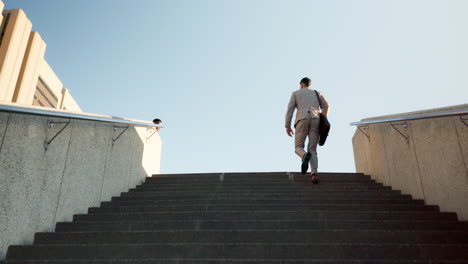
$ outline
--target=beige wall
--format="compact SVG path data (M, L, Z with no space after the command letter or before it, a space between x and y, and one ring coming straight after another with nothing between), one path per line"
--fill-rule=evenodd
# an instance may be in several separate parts
M0 0L0 24L2 22L3 18L3 14L2 14L4 6L4 3Z
M363 129L370 139L357 129L353 137L353 143L356 171L368 174L378 181L419 199L424 199L427 204L438 205L442 211L456 212L461 220L468 220L468 127L461 121L459 116L454 116L393 123L395 127L394 129L390 123L373 124ZM411 115L410 114L468 108L468 105L450 107L389 116L391 117ZM396 127L405 137L404 137L395 129ZM379 119L380 117L365 120ZM408 137L408 141L404 138Z
M46 48L46 44L37 32L31 32L28 44L18 80L16 85L16 89L12 101L21 105L32 105L39 76L43 80L52 91L56 95L58 99L57 109L65 109L74 112L83 112L70 93L68 89L64 89L62 83L53 70L44 58Z
M43 63L46 46L39 33L31 31L25 55L20 72L20 74L16 86L15 94L12 101L20 104L27 105L32 105L34 95L36 87Z
M74 112L82 112L80 107L67 90L63 91L63 85L52 69L44 58L46 48L46 44L38 32L31 32L32 24L21 9L7 10L2 13L7 14L11 14L0 49L0 102L13 102L23 106L32 105L35 92L39 77L43 78L42 79L58 98L57 109L67 109ZM3 10L3 3L0 2L0 6ZM63 94L67 97L62 98Z
M46 60L42 59L39 63L38 74L52 91L56 96L57 96L58 100L57 108L59 108L62 97L62 94L63 84L49 65ZM34 85L34 90L36 86L37 85ZM37 79L36 82L37 84Z
M107 201L142 182L146 176L159 173L161 146L161 140L158 133L146 140L155 129L131 126L113 145L111 140L119 135L123 128L113 129L113 124L92 121L72 120L70 124L50 145L48 149L44 150L43 143L46 138L50 139L62 128L63 124L57 124L52 128L48 128L47 123L48 117L0 112L0 260L5 254L9 244L31 244L35 232L53 231L56 221L71 221L74 214L86 213L89 206L99 206L101 201ZM67 121L67 119L53 119L57 121Z
M22 10L16 9L2 12L5 17L7 13L10 13L10 17L0 49L0 101L4 101L11 102L13 97L14 92L25 52L32 27L32 25Z

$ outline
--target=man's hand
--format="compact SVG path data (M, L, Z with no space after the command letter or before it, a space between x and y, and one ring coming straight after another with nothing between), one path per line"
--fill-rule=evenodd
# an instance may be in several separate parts
M286 128L286 132L288 136L293 137L291 136L295 134L294 133L292 129L290 128Z

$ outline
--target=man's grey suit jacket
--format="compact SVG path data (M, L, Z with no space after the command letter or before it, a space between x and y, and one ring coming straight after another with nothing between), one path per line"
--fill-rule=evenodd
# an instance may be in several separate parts
M303 88L293 92L288 105L287 110L285 121L285 127L290 129L293 115L295 109L297 109L296 118L294 124L294 126L301 120L309 118L319 118L320 110L320 105L316 95L315 90L308 88ZM319 92L318 92L321 104L322 104L322 113L327 115L329 110L329 105L325 97Z

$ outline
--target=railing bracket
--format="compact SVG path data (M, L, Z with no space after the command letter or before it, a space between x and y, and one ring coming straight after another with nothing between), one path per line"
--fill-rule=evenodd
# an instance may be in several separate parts
M406 141L409 145L409 136L405 135L401 130L396 127L397 126L402 126L403 128L407 128L408 126L407 122L402 122L404 123L390 123L391 127L397 131Z
M112 140L112 145L116 144L115 143L122 135L123 134L127 131L130 126L131 125L123 126L119 126L114 124L113 130L116 131L117 131L118 128L124 128L124 129L118 136L114 138L113 136Z
M365 132L364 130L369 128L368 127L367 125L365 126L357 126L357 127L361 132L362 133L367 137L370 142L370 135Z
M49 119L47 122L47 127L50 129L54 127L54 124L66 124L49 140L46 138L44 142L44 149L47 150L52 141L71 123L70 119L67 121L54 121L53 119Z
M468 122L467 124L468 118L464 118L465 116L466 115L461 115L459 116L461 121L464 125L468 127Z
M151 137L159 131L155 128L147 128L147 131L150 131L149 133L151 134L147 137L146 138L146 142L148 142ZM151 130L154 130L153 133L151 133Z

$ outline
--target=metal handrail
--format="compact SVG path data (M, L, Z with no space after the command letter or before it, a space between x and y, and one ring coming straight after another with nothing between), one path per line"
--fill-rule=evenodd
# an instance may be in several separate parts
M157 128L163 128L163 126L152 123L147 121L127 119L116 117L101 115L97 115L85 113L75 113L69 112L55 111L44 109L23 107L19 106L0 104L0 112L6 112L15 113L36 115L60 118L76 119L80 120L95 121L108 123L119 124L123 124L141 126Z
M443 117L454 116L468 115L468 108L462 108L464 109L449 110L437 112L427 113L416 114L412 115L395 117L388 118L384 118L372 120L363 121L355 122L350 123L351 126L360 126L372 124L391 122L399 122L404 121L424 119L435 118Z

